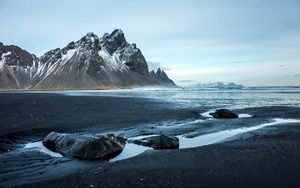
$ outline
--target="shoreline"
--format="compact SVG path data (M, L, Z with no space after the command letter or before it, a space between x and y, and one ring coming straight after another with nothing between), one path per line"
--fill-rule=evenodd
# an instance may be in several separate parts
M240 109L235 112L254 115L254 117L228 120L209 119L199 115L211 109L204 107L197 107L192 109L178 108L170 103L141 98L67 96L52 94L36 94L33 99L30 94L17 94L11 95L2 93L0 100L0 125L11 125L11 127L0 126L0 140L1 144L0 161L0 187L53 187L88 187L92 185L96 187L217 187L254 187L264 187L268 186L277 187L289 186L294 187L300 186L300 182L295 180L300 177L300 168L297 162L300 157L300 123L291 124L287 123L273 126L268 126L258 130L237 135L223 142L194 148L167 150L150 150L134 157L119 161L111 162L101 160L95 161L85 161L67 157L55 158L40 152L34 148L22 149L25 143L40 140L50 131L92 133L100 133L116 131L130 137L164 132L170 135L179 135L183 133L189 133L191 138L219 131L243 127L250 127L269 122L272 118L295 119L300 120L300 107L279 106ZM175 123L180 123L185 126L171 126Z
M113 90L111 91L118 90L137 89L182 89L185 87L176 86L178 87L169 87L158 85L154 85L152 86L139 86L121 87L116 86L114 87L110 87L92 88L62 88L64 89L56 88L44 88L46 89L40 88L31 88L25 89L27 88L19 89L1 89L0 87L0 93L11 93L25 91L45 91L49 92L54 91L77 91L75 90L82 91L108 91Z

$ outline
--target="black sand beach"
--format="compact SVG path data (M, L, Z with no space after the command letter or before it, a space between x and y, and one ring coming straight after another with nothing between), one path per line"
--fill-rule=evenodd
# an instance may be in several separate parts
M300 167L299 163L300 155L300 123L275 125L237 136L225 142L195 148L168 150L152 150L131 158L114 162L110 162L102 160L94 161L80 160L66 157L60 158L53 158L33 148L23 149L25 143L41 140L51 131L70 133L101 133L114 132L128 136L132 136L165 133L169 135L178 135L191 132L191 136L195 136L227 129L253 126L268 122L274 118L295 119L300 119L300 108L279 106L252 108L237 110L238 113L254 114L252 118L225 120L217 120L200 122L177 128L159 126L174 122L187 123L196 120L207 120L199 114L209 110L207 107L179 108L170 103L143 98L123 97L116 97L66 96L58 94L26 93L0 93L0 187L222 187L300 187Z

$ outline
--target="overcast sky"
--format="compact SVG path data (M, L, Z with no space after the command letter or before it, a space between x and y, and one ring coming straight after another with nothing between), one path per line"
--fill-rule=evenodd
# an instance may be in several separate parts
M71 41L76 41L88 32L93 32L100 37L106 32L110 32L116 28L121 28L130 43L136 43L151 66L160 66L167 70L168 75L179 84L186 84L200 82L231 81L249 86L262 85L300 85L300 0L172 0L153 0L149 1L133 0L97 0L93 1L71 0L0 0L0 14L1 20L0 41L6 44L15 44L39 56L51 49L65 46Z

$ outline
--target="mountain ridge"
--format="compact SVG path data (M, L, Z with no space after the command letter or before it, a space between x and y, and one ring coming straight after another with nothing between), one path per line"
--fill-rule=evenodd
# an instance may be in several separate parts
M172 79L171 81L170 77L169 79L166 73L162 69L158 68L156 72L154 70L150 71L150 75L156 79L160 84L168 86L169 84L169 86L176 85Z
M122 30L116 29L111 34L106 33L100 38L93 33L88 33L76 42L71 42L63 48L58 48L50 50L39 58L23 49L13 45L6 45L0 44L0 88L15 89L96 89L107 88L151 86L173 87L177 87L175 83L168 78L167 74L160 70L156 72L149 72L148 65L140 49L133 43L131 44L127 42Z

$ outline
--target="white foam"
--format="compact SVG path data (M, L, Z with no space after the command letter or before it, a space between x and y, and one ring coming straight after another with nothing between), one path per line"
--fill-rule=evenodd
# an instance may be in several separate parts
M290 119L274 119L274 121L270 123L265 123L257 126L249 127L245 127L231 130L227 130L209 134L207 134L192 138L187 138L183 136L178 136L179 140L179 147L180 149L187 148L199 147L201 146L208 145L223 141L236 135L248 132L253 131L269 126L286 123L296 123L300 122L300 120Z
M42 141L37 141L39 142L34 142L26 144L24 148L37 148L42 152L47 154L53 157L64 157L59 153L57 153L52 151L48 149L43 145Z

